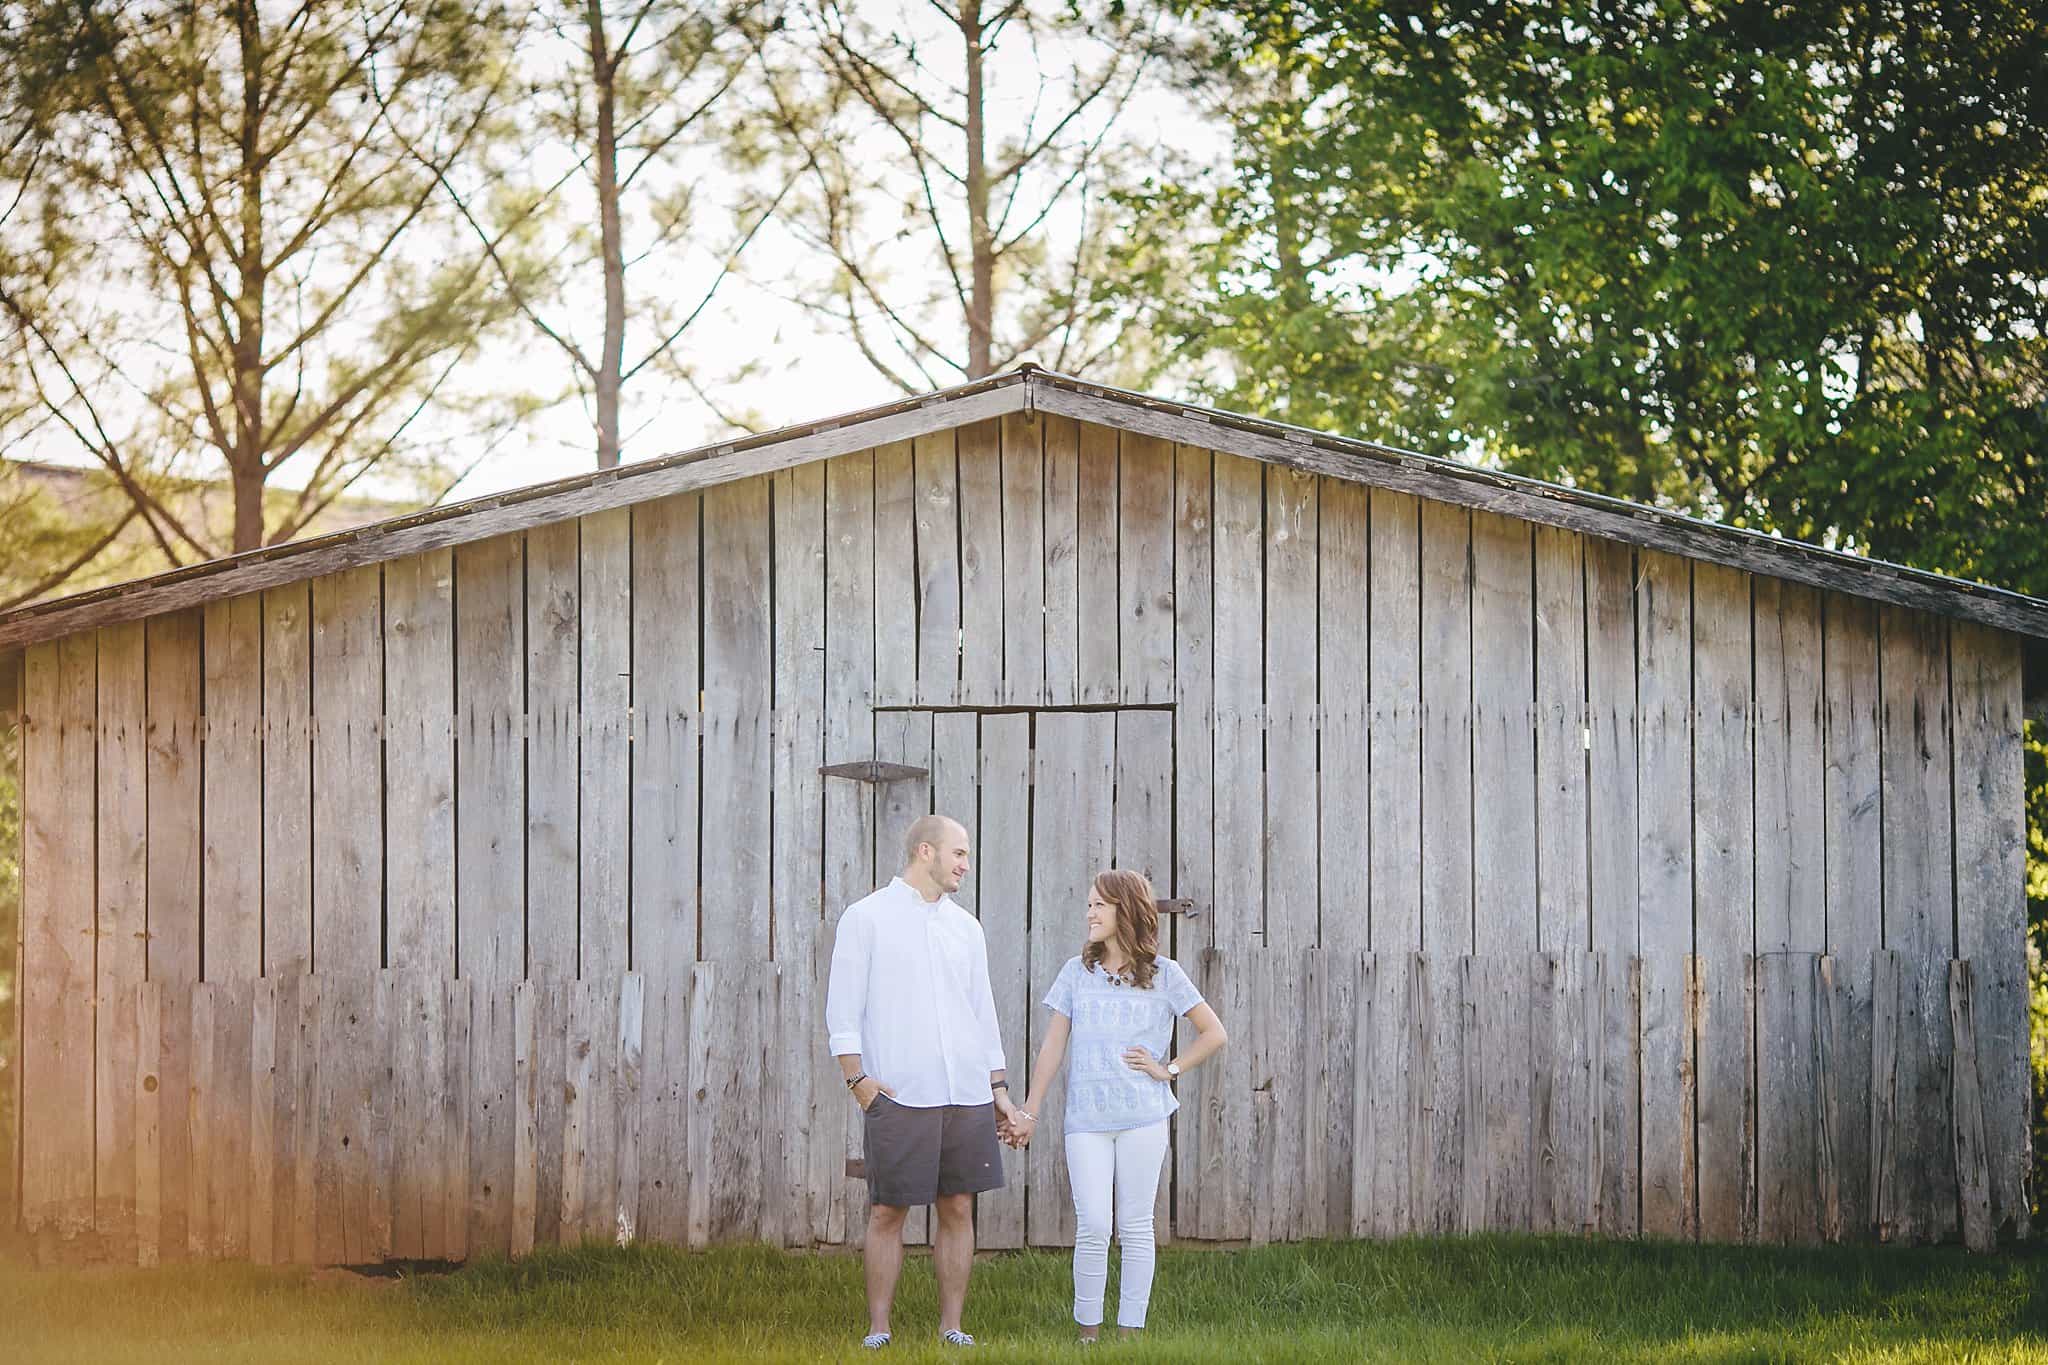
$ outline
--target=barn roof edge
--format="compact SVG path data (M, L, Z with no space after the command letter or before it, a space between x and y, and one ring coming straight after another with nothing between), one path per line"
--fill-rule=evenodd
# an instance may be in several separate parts
M251 551L0 613L0 655L41 640L534 526L768 472L1013 412L1051 413L1519 518L1987 625L2030 638L2026 652L2030 710L2048 709L2048 601L2011 591L1374 442L1126 390L1025 364L1000 375L752 436L727 439L666 456L429 509L327 536Z

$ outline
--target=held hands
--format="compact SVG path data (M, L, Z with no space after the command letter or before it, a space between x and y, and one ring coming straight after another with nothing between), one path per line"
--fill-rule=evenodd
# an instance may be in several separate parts
M1010 1104L1006 1112L999 1114L998 1129L999 1140L1016 1150L1028 1146L1037 1125L1037 1115L1025 1109Z
M1125 1065L1131 1069L1138 1071L1159 1082L1169 1082L1171 1078L1164 1065L1159 1062L1148 1049L1141 1046L1135 1046L1125 1049L1122 1055Z

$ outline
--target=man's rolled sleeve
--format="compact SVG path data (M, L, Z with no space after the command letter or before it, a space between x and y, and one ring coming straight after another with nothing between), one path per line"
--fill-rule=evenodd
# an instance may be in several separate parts
M850 914L844 914L839 925L828 980L825 1020L828 1031L828 1049L833 1056L858 1055L864 1053L862 1028L869 971L869 946L862 924Z

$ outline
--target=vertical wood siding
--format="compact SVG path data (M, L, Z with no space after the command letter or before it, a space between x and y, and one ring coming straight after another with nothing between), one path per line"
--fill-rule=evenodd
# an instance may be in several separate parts
M30 648L24 660L24 1223L143 1262L192 1255L303 1261L508 1250L583 1236L840 1245L860 1239L859 1130L822 1042L822 990L838 913L893 871L904 822L933 808L962 815L978 835L978 875L961 900L983 919L1012 1075L1025 1075L1089 873L1115 858L1196 907L1165 938L1232 1027L1233 1046L1185 1083L1159 1225L1176 1236L1237 1240L1513 1227L1726 1240L1933 1239L2024 1228L2027 1155L2018 641L2002 633L1058 417L1026 414ZM985 1246L1064 1245L1073 1225L1056 1143L1042 1140L976 1214ZM818 772L868 758L913 764L925 778L876 786Z

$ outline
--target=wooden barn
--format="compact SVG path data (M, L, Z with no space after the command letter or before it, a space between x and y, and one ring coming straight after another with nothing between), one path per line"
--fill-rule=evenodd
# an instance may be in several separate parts
M347 1263L502 1252L585 1238L828 1245L860 1235L859 1126L823 1046L822 990L837 912L893 872L903 824L936 808L968 824L979 856L962 898L985 924L1014 1074L1025 1068L1046 983L1078 943L1089 874L1112 863L1143 868L1174 902L1170 941L1232 1029L1220 1064L1189 1077L1162 1200L1171 1237L1226 1242L1511 1228L1721 1241L1990 1240L2028 1227L2029 1117L2021 732L2048 689L2048 603L1423 456L1129 394L1030 368L907 402L245 555L0 615L0 704L20 710L24 812L19 1177L24 1227L58 1255ZM977 1215L982 1246L1063 1245L1073 1235L1055 1113Z

